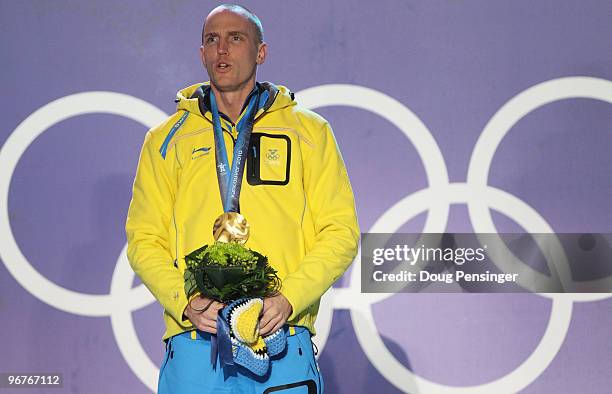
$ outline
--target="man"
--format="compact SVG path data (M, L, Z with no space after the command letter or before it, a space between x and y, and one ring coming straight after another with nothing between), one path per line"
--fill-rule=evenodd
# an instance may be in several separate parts
M147 133L140 158L126 225L129 261L134 270L164 308L166 356L160 370L159 393L189 393L259 393L293 388L322 393L323 388L311 343L320 297L344 272L356 254L359 231L349 179L329 124L320 116L297 105L292 93L285 87L256 82L256 67L264 63L267 52L261 22L253 13L241 6L223 5L214 9L206 18L202 35L201 57L211 82L187 87L177 94L177 113ZM266 255L282 281L281 293L264 301L258 328L263 337L281 328L288 334L286 354L272 360L268 374L260 378L242 367L214 368L210 362L211 336L217 333L216 317L224 305L200 296L188 300L184 290L185 255L205 244L214 244L212 228L216 218L227 209L220 196L221 178L229 166L220 161L220 150L225 148L234 168L244 157L234 157L234 149L239 153L240 134L249 127L248 115L253 110L244 174L233 178L242 180L238 209L250 223L251 233L247 246Z

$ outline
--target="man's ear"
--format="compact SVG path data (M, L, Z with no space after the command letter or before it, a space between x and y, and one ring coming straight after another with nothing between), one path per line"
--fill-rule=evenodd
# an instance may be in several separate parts
M203 65L206 69L205 56L204 47L202 46L201 45L199 49L200 53L200 57Z
M267 43L263 42L259 44L257 56L256 60L256 64L260 65L264 63L267 55Z

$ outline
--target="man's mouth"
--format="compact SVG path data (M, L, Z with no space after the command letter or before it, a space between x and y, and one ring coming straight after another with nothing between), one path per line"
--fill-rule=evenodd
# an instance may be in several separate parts
M228 69L232 66L230 64L223 62L221 62L217 64L217 69L221 71L229 70Z

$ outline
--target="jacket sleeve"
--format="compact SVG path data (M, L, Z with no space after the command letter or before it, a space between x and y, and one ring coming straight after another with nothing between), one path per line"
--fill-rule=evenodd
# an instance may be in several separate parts
M294 308L289 320L293 319L321 297L346 270L352 262L357 252L360 232L356 215L354 199L348 175L334 136L329 124L325 123L322 130L317 136L309 159L304 164L304 175L303 179L308 208L313 216L315 235L314 244L301 262L298 269L284 278L281 292Z
M126 229L128 244L127 254L131 267L169 315L181 325L186 328L192 325L189 320L183 320L183 312L187 305L187 300L184 289L184 278L180 271L174 264L174 260L170 251L169 228L173 219L173 208L177 186L177 177L173 172L175 149L164 159L158 150L150 130L145 137L133 186L133 195L127 216Z

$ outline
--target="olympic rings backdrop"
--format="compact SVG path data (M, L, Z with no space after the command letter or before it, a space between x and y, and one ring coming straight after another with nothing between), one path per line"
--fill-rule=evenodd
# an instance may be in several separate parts
M324 115L332 124L354 187L361 229L365 232L425 231L430 232L612 232L612 52L610 48L612 3L597 1L436 1L426 2L382 0L370 3L343 1L283 2L245 2L263 21L270 54L258 77L288 86L302 104ZM5 1L0 2L2 53L0 155L0 313L3 342L0 372L63 373L65 393L146 393L154 390L163 350L161 310L126 262L124 225L138 155L146 130L174 111L173 95L179 88L207 79L198 57L202 19L217 3L206 1ZM360 294L359 255L352 269L326 294L318 321L319 364L329 393L612 393L612 301L607 294Z

